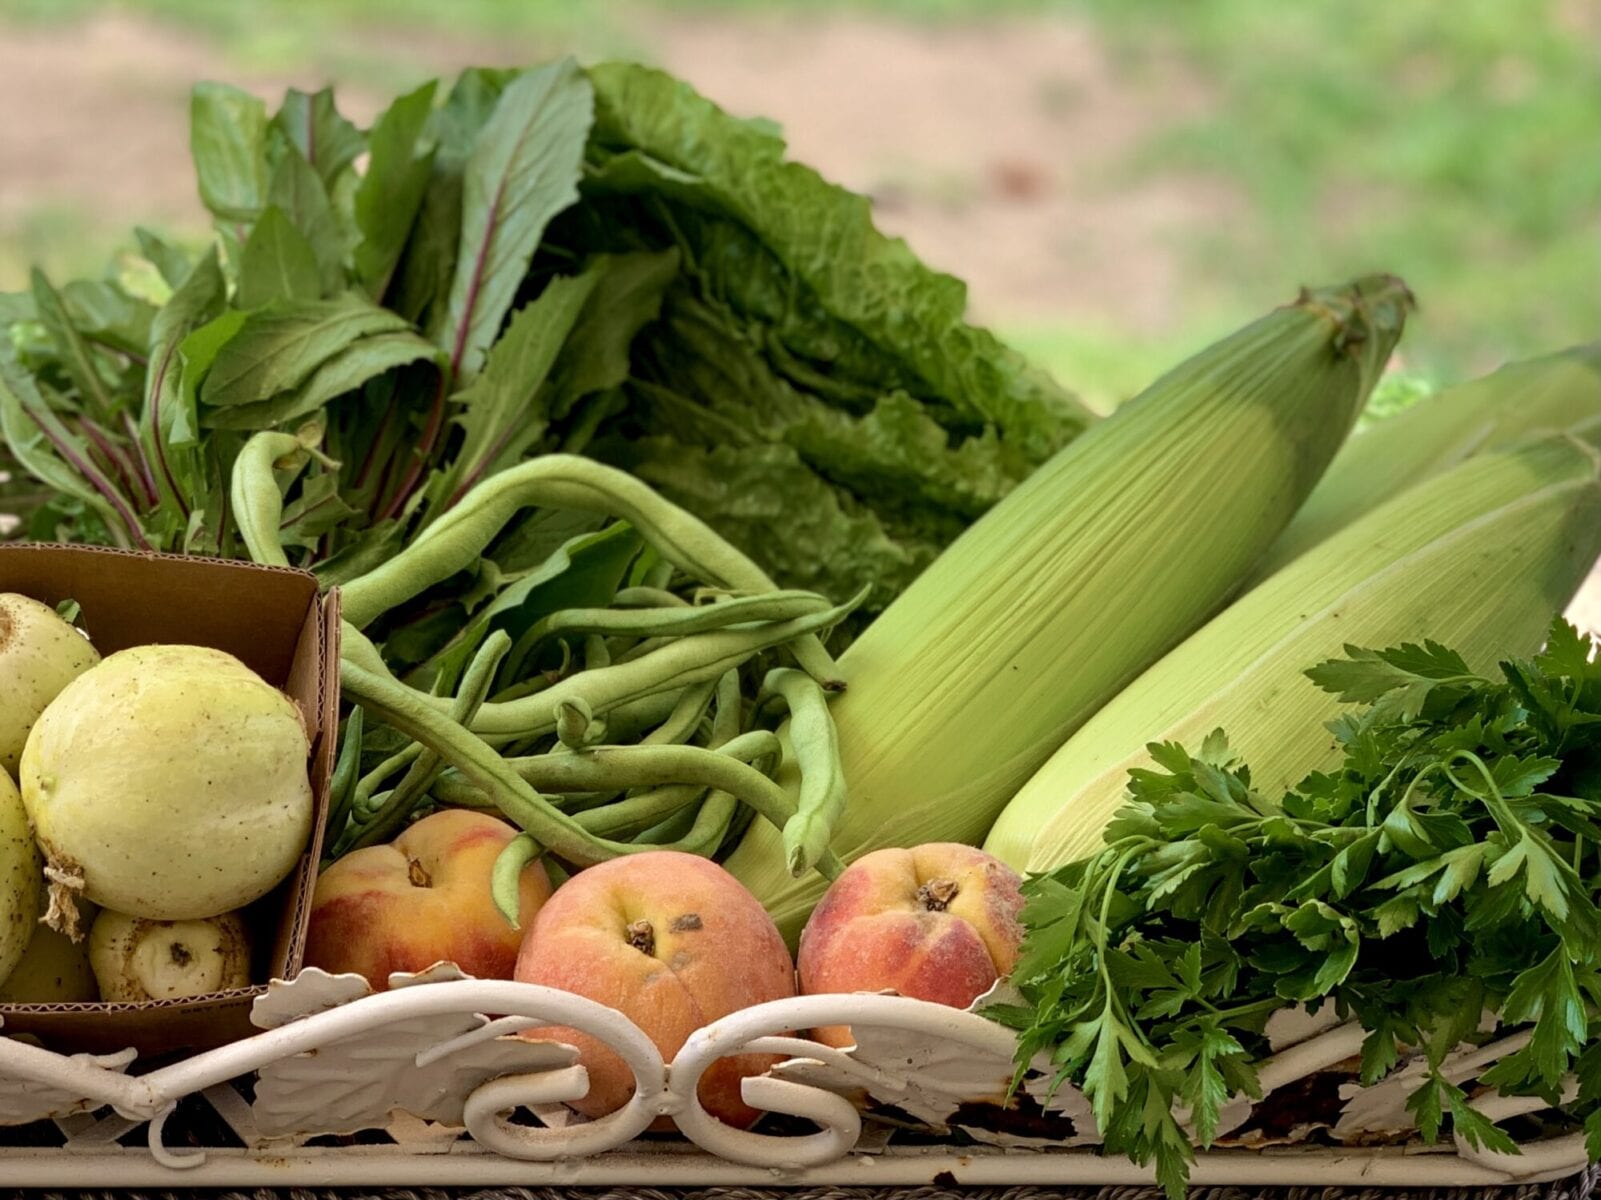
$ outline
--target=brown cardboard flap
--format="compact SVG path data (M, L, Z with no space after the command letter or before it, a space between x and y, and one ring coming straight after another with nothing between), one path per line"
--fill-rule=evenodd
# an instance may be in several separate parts
M233 654L293 699L305 718L310 746L309 770L314 800L313 838L297 868L286 881L244 913L256 946L252 988L175 1001L108 1004L0 1005L0 1033L30 1033L58 1052L110 1053L132 1045L143 1058L210 1048L250 1034L249 1007L270 978L292 978L300 967L325 822L338 725L338 597L320 598L315 578L307 572L221 560L49 544L0 544L0 592L18 592L53 605L70 598L82 607L81 623L102 655L141 644L204 644Z
M70 599L82 606L81 624L102 656L136 645L157 643L198 644L228 651L275 686L285 687L307 613L317 596L316 578L307 572L224 560L36 543L0 544L0 589L22 593L52 605Z

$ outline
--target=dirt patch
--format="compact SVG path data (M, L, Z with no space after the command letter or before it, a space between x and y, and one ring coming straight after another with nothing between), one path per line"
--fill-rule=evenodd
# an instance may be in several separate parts
M1173 305L1181 265L1175 248L1187 229L1212 225L1241 209L1221 187L1142 183L1128 179L1121 166L1154 130L1208 102L1205 89L1176 65L1137 86L1120 76L1091 27L1076 20L1033 18L916 27L855 17L773 17L736 23L705 18L664 23L651 43L664 64L740 115L766 115L781 123L795 155L845 185L873 196L882 226L905 237L926 260L969 281L976 317L991 320L1093 320L1140 332L1169 328L1180 319Z
M686 16L642 13L617 23L630 55L659 63L739 115L770 117L781 124L794 154L836 181L872 196L882 227L905 238L924 259L969 281L973 316L986 322L1088 324L1154 337L1179 325L1184 246L1244 214L1242 200L1217 182L1166 175L1154 183L1130 179L1122 164L1156 130L1204 111L1212 103L1207 88L1175 61L1132 81L1122 75L1088 24L1067 15L920 26L850 15ZM342 110L363 124L408 80L472 65L536 61L572 48L584 58L619 49L615 30L606 46L476 40L394 28L331 39L311 65L293 75L240 71L200 37L129 15L105 11L78 25L0 29L0 178L0 245L12 241L40 211L68 213L83 226L82 240L111 247L137 222L186 231L204 228L187 154L187 91L195 79L224 78L274 101L288 84L314 88L337 76ZM1594 576L1571 610L1576 620L1601 633L1601 574ZM0 253L0 291L25 284L25 263ZM1591 5L1564 5L1565 22L1589 31L1598 21ZM350 76L339 64L362 65Z
M1189 233L1231 219L1242 206L1216 184L1130 181L1119 167L1152 130L1207 103L1206 90L1176 66L1135 86L1121 77L1087 24L1063 17L920 26L854 16L648 17L631 23L628 37L652 58L737 114L767 116L781 123L795 154L835 180L874 197L881 223L933 264L968 280L976 318L1011 322L1091 321L1140 333L1158 333L1178 323L1179 248ZM318 87L335 67L315 65L293 77L242 73L201 38L125 14L103 13L77 26L0 30L0 109L23 117L0 124L0 239L41 209L74 213L92 236L118 237L135 221L189 229L203 224L188 162L186 94L196 78L226 78L272 100L289 84ZM453 72L466 64L534 61L562 47L419 38L397 31L362 46L396 77ZM340 106L356 121L370 120L387 93L359 83L340 83ZM328 64L350 59L355 43L326 47Z

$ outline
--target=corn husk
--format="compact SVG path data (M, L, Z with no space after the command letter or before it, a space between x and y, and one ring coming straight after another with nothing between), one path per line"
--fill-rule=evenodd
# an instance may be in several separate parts
M1324 725L1340 713L1340 703L1305 677L1305 669L1340 654L1345 645L1379 649L1431 639L1459 651L1477 670L1488 671L1503 657L1532 653L1601 553L1601 472L1596 449L1563 434L1502 452L1479 455L1380 506L1245 595L1145 673L1085 724L1015 796L991 831L984 847L1020 871L1044 871L1092 853L1100 847L1102 830L1123 801L1129 769L1151 766L1147 744L1174 741L1193 748L1218 727L1252 770L1253 784L1270 797L1338 759L1337 743Z
M849 800L830 844L847 861L876 848L938 841L979 842L1007 800L1069 734L1149 664L1215 612L1303 501L1346 436L1400 333L1411 298L1399 280L1377 277L1308 294L1183 363L1058 454L963 534L844 654L839 665L850 689L832 703ZM790 875L778 830L757 821L724 865L764 903L792 941L825 885L818 874Z
M1593 442L1601 438L1601 343L1592 343L1538 358L1511 363L1486 376L1448 388L1350 438L1307 501L1250 576L1253 585L1386 500L1476 454L1557 432L1571 432Z

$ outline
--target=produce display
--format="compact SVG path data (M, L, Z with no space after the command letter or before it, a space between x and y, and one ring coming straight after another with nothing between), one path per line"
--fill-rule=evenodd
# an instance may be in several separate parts
M88 938L75 942L67 935L42 924L34 924L25 949L16 965L0 981L0 1004L88 1003L99 999L98 987L89 957Z
M909 849L882 849L863 856L846 869L825 893L803 931L796 958L800 989L807 994L892 990L901 995L966 1009L1011 973L1022 933L1019 917L1023 902L1017 874L984 852L956 843L933 843ZM847 1047L855 1043L849 1027L833 1026L812 1030L812 1037L828 1046Z
M418 973L438 962L450 961L475 978L511 978L524 935L498 911L491 894L492 871L505 846L519 835L515 827L486 813L446 808L410 824L390 843L353 850L320 872L313 900L304 964L334 973L363 975L376 989L385 990L392 972ZM541 862L523 864L517 884L521 920L531 923L551 892L550 878Z
M103 909L92 925L88 939L90 962L100 1000L112 1002L135 1002L207 995L249 985L250 979L250 939L244 923L237 911L197 920L156 921Z
M1152 767L1131 772L1128 802L1105 827L1099 851L1026 884L1028 937L1013 977L1024 1002L989 1010L1022 1030L1020 1062L1043 1049L1063 1078L1081 1082L1111 1149L1150 1162L1173 1193L1181 1193L1192 1144L1173 1113L1181 1103L1202 1142L1209 1140L1227 1099L1256 1091L1252 1065L1267 1016L1287 1004L1331 1000L1369 1031L1351 1075L1372 1084L1415 1055L1423 1066L1406 1102L1425 1138L1435 1139L1447 1119L1470 1143L1516 1153L1509 1136L1480 1113L1462 1083L1540 1097L1585 1127L1591 1159L1601 1157L1601 1057L1592 1010L1601 994L1601 919L1595 899L1601 670L1592 640L1558 620L1539 656L1510 658L1486 674L1437 641L1349 651L1307 670L1313 684L1352 706L1333 725L1338 758L1289 789L1259 785L1220 729L1193 745L1154 744ZM1439 1070L1445 1053L1482 1037L1486 1012L1507 1029L1530 1026L1528 1043L1474 1080L1449 1080Z
M689 1035L722 1015L795 994L794 968L771 917L723 868L698 856L659 851L613 861L580 873L557 890L531 927L516 964L515 979L578 993L618 1009L647 1034L666 1058L677 1052ZM523 1037L558 1040L578 1047L591 1089L575 1107L590 1118L618 1110L633 1093L633 1075L613 1050L578 1030L544 1027L526 1031ZM741 1055L721 1059L706 1070L698 1089L707 1112L732 1125L749 1126L760 1114L741 1099L740 1080L761 1073L779 1059L769 1055Z
M313 812L305 722L293 702L231 655L203 646L146 644L100 658L85 635L55 610L24 596L0 595L0 614L11 637L3 652L18 665L20 684L5 695L0 723L27 731L17 768L21 786L0 770L0 1003L129 1002L207 995L251 983L251 937L240 911L267 894L293 872L311 839Z
M71 929L76 895L121 914L161 921L203 920L242 908L266 895L293 871L310 838L313 803L307 768L309 745L303 718L290 699L224 651L198 646L156 645L120 650L73 680L50 702L28 738L19 769L23 803L45 859L53 906Z
M472 72L401 96L365 131L340 116L331 92L290 92L279 111L225 86L196 88L191 113L196 174L216 235L198 254L147 233L107 276L0 297L0 503L22 519L17 536L234 558L309 571L342 602L340 727L304 963L381 989L436 964L575 992L624 1013L670 1059L696 1029L748 1006L801 994L886 991L979 1012L1018 1033L1015 1082L1081 1089L1108 1150L1151 1165L1175 1197L1228 1109L1257 1099L1269 1018L1295 1010L1359 1021L1367 1041L1334 1083L1406 1082L1413 1136L1508 1150L1511 1136L1479 1108L1490 1091L1540 1097L1544 1128L1585 1129L1601 1158L1601 811L1601 661L1562 613L1601 555L1601 348L1574 347L1454 385L1388 418L1367 411L1414 306L1404 282L1380 273L1299 294L1183 362L1101 419L963 315L964 289L873 229L868 204L791 160L765 124L735 119L659 71L566 63ZM0 880L0 997L105 998L189 997L248 983L249 937L237 914L288 876L315 832L305 724L288 698L220 651L157 645L100 657L67 618L27 598L0 596L0 763ZM595 1119L627 1104L634 1078L611 1049L574 1029L522 1030L576 1046L591 1090L572 1107ZM707 1111L740 1128L759 1120L739 1085L776 1061L765 1053L720 1060L700 1084ZM1528 1043L1475 1077L1446 1076L1446 1054L1518 1030ZM805 1030L836 1064L852 1030Z

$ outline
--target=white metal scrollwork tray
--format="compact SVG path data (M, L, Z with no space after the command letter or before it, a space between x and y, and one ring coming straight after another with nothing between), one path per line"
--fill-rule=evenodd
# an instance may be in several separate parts
M891 995L806 996L745 1009L698 1030L669 1063L622 1014L578 996L530 984L469 979L441 966L373 995L363 979L309 970L258 999L251 1017L262 1033L142 1074L132 1054L68 1057L0 1036L0 1181L18 1187L356 1185L717 1185L1126 1184L1149 1182L1150 1171L1097 1150L1099 1139L1087 1101L1069 1087L1047 1098L1043 1074L1002 1109L1013 1070L1013 1034L976 1014ZM1419 1143L1403 1102L1420 1068L1406 1063L1374 1087L1360 1087L1348 1070L1363 1032L1327 1018L1287 1012L1268 1026L1275 1054L1259 1070L1265 1098L1226 1109L1215 1148L1197 1155L1194 1184L1469 1187L1557 1180L1586 1166L1582 1134L1561 1129L1528 1137L1540 1100L1481 1094L1475 1103L1522 1141L1516 1157L1478 1150L1458 1140L1431 1147ZM549 1024L576 1028L611 1045L635 1075L635 1094L622 1110L596 1121L581 1120L564 1104L585 1094L588 1078L571 1046L516 1038L518 1031ZM744 1082L745 1101L769 1115L752 1131L725 1126L699 1104L696 1085L712 1062L743 1052L781 1056L773 1070ZM1446 1075L1464 1086L1525 1038L1516 1031L1448 1059ZM824 1047L785 1032L836 1024L852 1025L858 1044L847 1052ZM678 1135L647 1132L662 1115L673 1118Z

